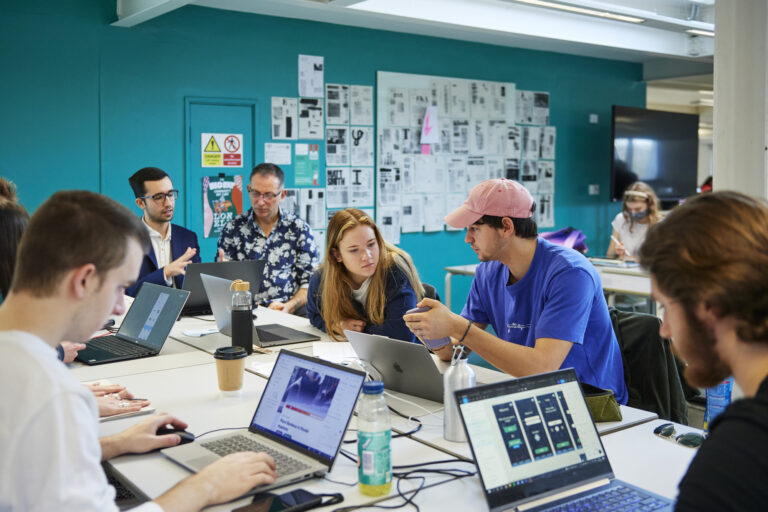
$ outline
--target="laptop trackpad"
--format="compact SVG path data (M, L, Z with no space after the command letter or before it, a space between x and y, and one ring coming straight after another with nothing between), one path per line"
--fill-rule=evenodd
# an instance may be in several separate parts
M213 454L207 455L193 459L188 462L189 466L197 468L203 468L216 461L221 458L218 455Z

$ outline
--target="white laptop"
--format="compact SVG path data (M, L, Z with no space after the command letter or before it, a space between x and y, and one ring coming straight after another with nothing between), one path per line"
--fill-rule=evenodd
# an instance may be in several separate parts
M456 391L455 395L477 467L489 510L493 512L504 510L527 511L592 510L616 510L624 506L629 510L652 510L671 511L674 504L671 500L615 479L611 467L573 369L562 370Z
M374 368L380 375L384 385L388 389L439 402L443 402L443 377L435 363L428 349L423 344L396 340L388 337L344 330L345 335L349 341L358 357Z
M167 457L195 473L226 454L242 451L266 451L276 459L278 477L273 484L252 490L259 492L321 475L330 470L336 457L356 404L365 376L363 372L291 351L281 350L247 431L200 439L194 442L161 450Z
M232 292L230 287L233 281L205 274L200 274L219 332L231 337L231 302ZM319 336L278 324L254 325L253 332L253 343L260 347L270 347L288 344L321 340Z

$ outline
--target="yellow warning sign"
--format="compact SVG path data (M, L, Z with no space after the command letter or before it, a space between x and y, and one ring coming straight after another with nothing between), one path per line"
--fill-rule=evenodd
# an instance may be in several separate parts
M204 152L221 153L221 150L219 146L214 137L215 136L211 136L210 139L204 149Z
M209 153L207 154L203 154L203 160L202 167L223 167L222 162L222 153Z

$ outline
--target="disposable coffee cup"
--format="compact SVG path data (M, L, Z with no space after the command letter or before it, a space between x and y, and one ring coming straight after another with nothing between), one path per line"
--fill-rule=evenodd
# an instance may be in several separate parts
M242 390L245 361L247 354L244 348L237 346L227 346L218 348L213 355L216 361L219 388L223 396L239 396Z

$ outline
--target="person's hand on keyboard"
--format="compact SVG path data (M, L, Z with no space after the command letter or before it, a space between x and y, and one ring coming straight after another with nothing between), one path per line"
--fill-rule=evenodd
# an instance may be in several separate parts
M271 456L262 452L239 452L225 456L211 464L195 475L189 478L190 483L200 488L207 489L209 493L207 504L212 504L226 502L244 494L254 487L273 483L276 477L275 462ZM162 505L158 499L158 503Z

